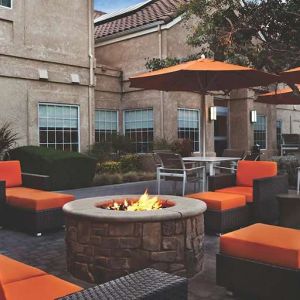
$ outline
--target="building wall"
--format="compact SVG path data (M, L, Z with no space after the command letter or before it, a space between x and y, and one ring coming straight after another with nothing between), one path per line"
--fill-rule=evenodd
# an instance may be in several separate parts
M0 8L0 102L1 106L0 113L0 123L10 122L18 133L20 145L37 145L39 140L38 125L38 103L43 102L66 104L75 104L80 106L80 119L81 123L80 130L81 150L85 150L88 144L92 143L91 138L91 127L94 109L89 109L89 105L94 107L90 76L89 48L93 52L93 38L91 38L91 24L89 16L93 6L93 1L88 1L89 5L86 0L66 0L62 1L56 0L28 0L18 1L14 0L12 9ZM42 69L47 70L50 78L46 81L40 80L39 73ZM71 74L78 74L80 78L80 85L71 83Z
M153 107L155 118L155 138L164 137L174 140L177 136L177 108L202 108L200 96L194 93L146 91L133 89L129 88L129 77L146 71L145 64L147 58L185 57L194 53L198 53L199 49L193 48L187 45L186 40L188 27L192 25L181 22L167 29L161 30L159 26L156 31L148 34L118 41L101 43L101 41L96 41L96 48L95 53L97 62L116 67L122 70L121 94L118 109L149 107ZM228 118L228 149L241 150L245 151L250 150L254 143L254 125L250 123L250 110L256 110L258 114L266 116L267 120L267 149L262 150L266 159L267 158L277 153L276 120L282 120L282 132L287 133L291 132L296 133L300 133L300 116L299 111L293 107L279 107L257 103L255 100L256 96L253 90L240 90L231 92L231 98L228 102L229 113ZM214 126L213 122L207 122L207 153L214 154ZM105 100L98 95L96 97L98 105L105 105ZM213 105L213 97L207 97L207 107ZM109 102L112 108L113 102Z
M140 108L153 108L154 114L154 134L156 139L164 137L169 140L173 140L177 138L177 108L199 109L201 105L200 95L194 93L149 91L133 89L129 87L129 82L128 78L137 74L142 73L147 71L145 65L147 58L172 57L184 57L200 51L186 45L186 29L184 24L181 22L169 29L161 30L157 26L157 31L141 36L105 45L96 44L95 53L97 64L102 64L112 66L122 70L122 91L121 100L118 107L122 110ZM96 92L96 102L98 106L104 106L105 99ZM213 154L213 142L211 138L207 138L207 152ZM207 129L207 137L213 135L213 124L208 122ZM206 100L208 107L212 104L213 98L208 96ZM114 102L110 102L111 109L114 105ZM120 130L122 130L122 124L120 124Z

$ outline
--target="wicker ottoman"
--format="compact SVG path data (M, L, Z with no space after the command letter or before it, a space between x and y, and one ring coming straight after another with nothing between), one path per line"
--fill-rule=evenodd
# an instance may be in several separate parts
M80 292L58 299L59 300L94 300L98 299L105 300L138 300L136 299L145 300L186 300L187 298L188 283L186 278L184 278L166 273L153 269L148 268L120 278Z
M217 284L226 288L238 296L244 299L273 300L300 300L300 231L295 229L263 224L255 224L250 226L221 236L220 241L220 254L217 254L216 268Z
M186 196L188 197L196 199L203 201L207 204L207 210L204 214L205 218L205 232L214 234L219 233L223 233L231 231L248 225L248 208L246 204L246 198L244 195L232 194L216 192L206 192L193 194Z

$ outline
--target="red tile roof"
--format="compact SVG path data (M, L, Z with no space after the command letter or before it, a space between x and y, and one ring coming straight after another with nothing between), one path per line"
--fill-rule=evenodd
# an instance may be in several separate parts
M132 29L136 28L156 22L161 21L165 24L168 23L178 15L178 8L183 4L189 2L189 0L153 0L151 1L147 1L142 5L135 9L131 10L120 11L120 14L112 14L112 18L104 18L102 21L101 19L95 22L95 39L106 37Z

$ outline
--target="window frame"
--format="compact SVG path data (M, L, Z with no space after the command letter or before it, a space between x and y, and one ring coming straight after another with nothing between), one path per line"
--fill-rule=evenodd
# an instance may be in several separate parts
M12 10L13 8L13 0L11 0L11 6L10 7L2 5L3 4L0 4L0 8L8 9Z
M44 105L48 106L52 106L69 107L76 107L77 109L78 114L77 118L78 130L78 151L76 152L80 153L81 151L81 130L80 111L80 105L73 104L69 104L65 103L65 104L60 103L46 102L39 102L38 105L38 139L39 147L41 143L40 142L40 106Z
M179 110L190 111L194 111L198 112L198 122L199 126L198 130L199 138L198 144L199 142L199 151L193 151L193 153L201 153L201 146L203 142L202 140L201 131L201 109L194 108L190 108L178 107L177 110L177 138L179 138ZM194 143L196 142L193 142L193 149L194 147Z
M257 121L259 117L264 117L265 119L265 148L261 148L261 150L267 150L268 148L268 119L266 115L261 114L257 114ZM253 133L254 143L255 145L255 136L254 138L255 132L255 127L258 122L254 123Z
M146 108L127 109L123 110L123 133L125 137L126 135L126 117L125 119L126 112L141 111L147 111L151 110L152 112L152 127L153 139L152 144L154 141L155 124L154 115L154 108L152 107L144 107ZM150 153L148 152L140 152L136 151L136 153ZM132 143L136 144L138 143L134 142ZM149 122L148 119L147 122ZM146 129L149 130L149 128Z
M96 141L96 113L97 111L112 112L116 112L117 114L117 128L116 133L119 134L120 132L120 124L119 119L120 121L119 117L120 113L119 110L111 109L105 109L101 108L97 109L96 107L95 112L95 133L94 131L95 137L95 143L100 143L100 141Z

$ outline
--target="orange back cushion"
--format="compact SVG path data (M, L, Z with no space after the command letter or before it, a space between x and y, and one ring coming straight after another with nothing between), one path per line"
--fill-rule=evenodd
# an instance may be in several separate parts
M8 188L13 187L22 186L21 166L19 161L1 161L0 164L0 181L6 181L6 187Z
M237 174L237 185L240 186L245 186L252 187L253 185L253 180L262 178L276 176L277 174L277 164L276 162L264 161L241 161L238 163Z

